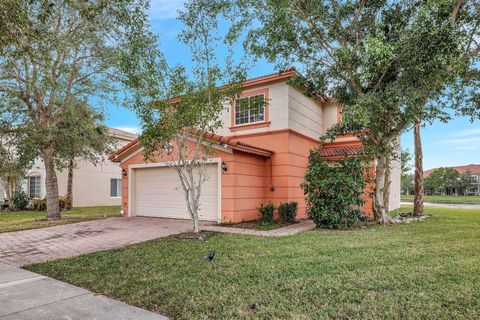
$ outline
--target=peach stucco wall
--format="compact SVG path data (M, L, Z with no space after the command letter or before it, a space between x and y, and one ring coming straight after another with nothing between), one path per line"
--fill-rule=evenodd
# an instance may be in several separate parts
M269 160L267 158L234 150L228 152L218 151L211 155L212 158L221 158L225 163L227 167L227 171L222 173L221 177L222 193L222 222L238 222L259 219L257 207L261 204L265 202L265 184L267 172L265 167ZM132 156L125 161L121 163L121 168L127 170L129 165L145 163L143 151ZM122 186L122 206L128 216L128 175L123 177ZM164 162L169 159L156 158L154 162Z
M289 129L259 133L239 134L233 136L245 143L268 149L273 151L271 158L264 157L235 150L216 150L211 158L221 158L227 166L227 172L222 172L221 179L222 192L221 215L222 222L237 222L255 220L259 218L258 207L271 201L277 206L282 202L296 201L298 205L298 219L306 219L306 208L303 191L301 187L309 161L309 151L318 146L318 141ZM122 168L128 170L128 165L145 163L142 152L139 152L120 164ZM122 189L122 206L128 215L128 175L123 180ZM366 197L367 202L365 206L365 212L371 216L371 199ZM163 162L168 160L159 158L154 162Z
M294 201L298 202L298 213L297 217L300 219L306 218L305 203L303 191L300 185L304 180L304 176L308 165L309 151L318 145L317 141L302 135L292 130L279 130L255 134L250 134L236 135L241 141L272 150L274 151L271 158L271 165L268 159L266 165L265 188L264 195L265 203L271 201L277 206L282 202Z
M277 206L282 202L297 201L299 206L298 219L306 218L304 197L301 185L308 163L309 150L317 146L316 141L290 130L280 130L259 134L248 134L238 135L241 141L274 151L271 159L235 150L228 152L217 151L210 157L220 157L227 166L227 171L222 173L222 222L236 222L254 220L259 218L258 207L262 204L272 201ZM121 163L122 169L128 170L128 165L145 163L142 151ZM128 175L123 177L122 190L122 206L128 215ZM154 162L167 161L164 159L158 159Z

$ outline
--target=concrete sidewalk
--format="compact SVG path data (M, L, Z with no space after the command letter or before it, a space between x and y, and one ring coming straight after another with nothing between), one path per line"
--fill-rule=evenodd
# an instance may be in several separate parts
M0 263L0 319L5 320L88 320L128 320L132 319L147 320L163 320L167 318L157 314L111 299L101 295L97 295L87 290L31 272Z
M475 210L476 209L480 210L480 204L473 204L463 203L465 204L457 203L440 203L424 202L424 206L429 207L441 207L445 208L464 209L471 209ZM409 202L403 201L402 200L401 205L413 205L413 202Z

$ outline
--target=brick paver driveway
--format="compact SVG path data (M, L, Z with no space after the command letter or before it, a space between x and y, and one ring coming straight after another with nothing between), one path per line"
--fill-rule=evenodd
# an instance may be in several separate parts
M131 218L110 218L37 229L23 231L0 233L0 261L15 266L22 266L27 264L69 257L101 250L116 248L131 244L180 233L191 230L191 222L184 220L138 217Z

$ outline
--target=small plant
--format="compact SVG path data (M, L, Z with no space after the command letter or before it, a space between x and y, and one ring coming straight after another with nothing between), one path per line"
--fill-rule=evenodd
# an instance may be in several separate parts
M262 222L265 223L273 223L273 218L275 207L273 203L269 202L269 203L265 205L261 204L261 205L258 209L260 213Z
M35 211L46 211L46 200L44 197L43 199L39 198L35 198L31 200L31 205Z
M66 209L71 207L71 206L69 198L66 196L60 196L59 198L59 202L60 210L68 210Z
M298 206L298 203L294 201L287 203L281 203L278 208L279 217L283 223L295 223Z
M26 193L20 188L17 188L13 197L12 202L14 208L18 210L24 210L27 208L28 204L28 197Z

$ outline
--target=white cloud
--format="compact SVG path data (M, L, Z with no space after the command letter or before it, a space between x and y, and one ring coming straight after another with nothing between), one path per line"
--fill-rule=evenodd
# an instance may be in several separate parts
M455 132L454 133L449 135L449 137L455 137L453 138L461 137L472 136L476 135L480 135L480 128L471 128L473 129L468 129L462 130Z
M467 151L476 150L480 150L480 145L462 145L454 147L454 150L461 151Z
M456 150L463 151L480 149L480 128L471 128L469 129L459 130L455 132L451 133L447 136L444 136L442 140L437 140L436 143L441 144L446 144L453 145L455 151Z
M158 20L173 19L178 16L178 10L184 7L185 0L152 0L150 8L147 12L152 20Z
M141 128L138 126L114 126L113 128L125 131L136 134L140 134L141 132Z
M480 142L480 136L473 137L471 136L467 136L467 137L451 139L445 139L444 141L445 143L454 144L461 144L463 145L473 143Z

